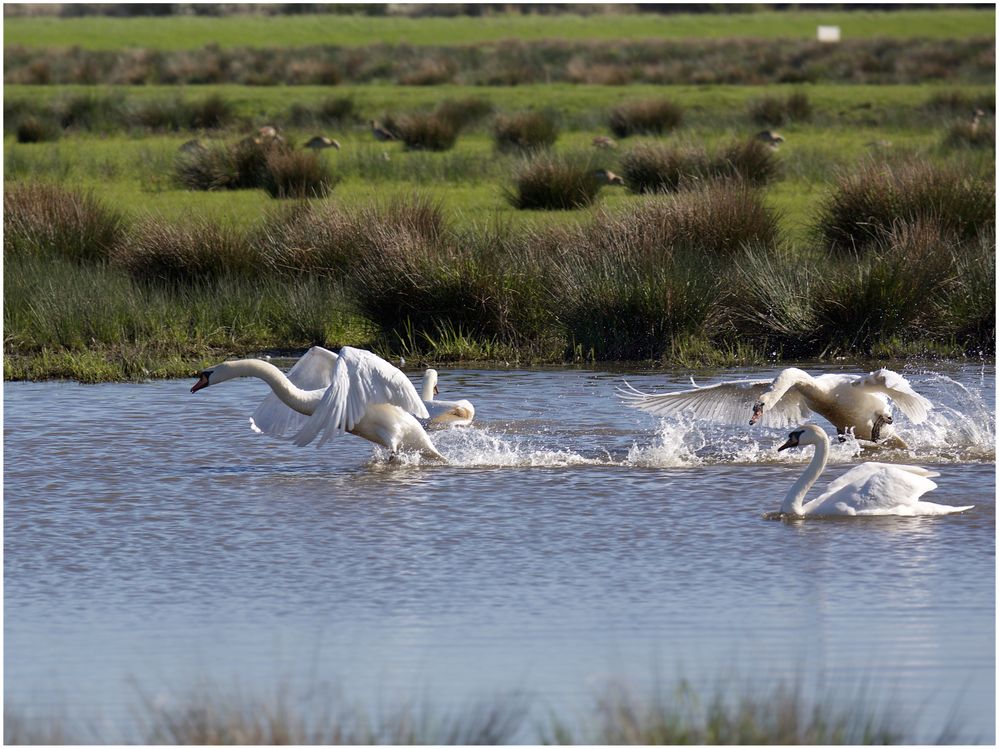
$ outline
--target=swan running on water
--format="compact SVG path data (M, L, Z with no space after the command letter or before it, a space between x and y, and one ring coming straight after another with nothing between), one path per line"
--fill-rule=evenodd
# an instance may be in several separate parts
M804 497L826 467L830 445L829 439L819 427L813 424L807 424L790 433L787 441L777 451L809 445L815 445L814 455L807 468L786 494L779 513L792 516L876 516L885 515L910 516L950 514L970 510L973 506L955 507L919 500L923 494L938 487L930 478L940 474L917 466L869 462L856 466L830 483L825 492L818 497L804 504Z
M429 368L425 370L423 379L422 400L429 414L428 426L465 426L470 425L474 417L475 410L472 404L467 400L452 401L434 400L439 391L437 386L438 374L435 369Z
M626 384L629 389L618 390L629 405L660 416L673 415L688 411L698 418L718 423L740 424L751 411L750 426L759 423L766 426L785 427L804 422L813 411L834 425L841 436L851 429L857 438L877 442L883 439L888 446L906 449L907 445L892 430L893 417L889 399L915 424L923 423L933 405L929 400L915 392L904 377L888 369L880 369L866 375L824 374L814 377L798 368L783 369L773 380L726 381L715 385L662 394L644 393Z
M410 380L397 368L370 352L349 347L340 348L339 355L317 345L308 350L286 375L274 365L260 359L249 359L224 362L201 372L191 393L236 377L256 377L265 381L272 390L256 410L250 420L252 429L272 436L289 438L298 446L304 446L319 437L319 446L340 432L347 432L388 448L392 453L418 451L427 457L443 459L415 417L428 418L428 412Z

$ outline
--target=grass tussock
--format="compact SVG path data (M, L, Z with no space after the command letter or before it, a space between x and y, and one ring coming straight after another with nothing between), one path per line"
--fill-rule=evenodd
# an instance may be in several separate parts
M446 99L439 102L433 112L439 118L450 123L459 131L466 129L484 120L495 112L495 107L489 100L483 97L472 96L459 99Z
M764 96L750 101L747 106L750 120L757 125L775 127L791 122L799 123L809 121L813 113L813 108L807 94L799 91L785 97L771 96Z
M409 150L446 151L453 147L457 139L459 128L454 121L434 113L412 113L393 120L392 130Z
M626 103L612 110L609 117L609 127L615 135L622 138L634 135L662 135L671 132L681 125L683 114L681 106L667 99L646 99Z
M969 175L956 167L913 161L895 165L872 163L857 172L841 177L822 207L818 227L820 235L830 251L842 253L862 252L892 232L898 224L933 224L941 231L960 240L966 240L995 227L995 185L984 179Z
M523 152L549 148L554 144L558 136L558 129L552 116L544 112L531 111L498 116L494 124L493 132L495 145L500 152Z
M825 693L808 700L798 685L779 683L736 690L719 688L705 695L683 680L670 691L656 686L650 694L639 694L621 684L610 683L594 695L592 706L582 715L550 714L531 721L530 703L523 694L511 693L469 700L448 710L435 709L430 703L408 701L372 712L329 689L295 690L283 686L262 697L250 695L238 688L226 691L206 684L179 698L154 701L143 694L137 725L140 740L146 744L209 745L508 745L518 743L576 745L880 745L912 743L905 715L893 715L858 696L851 701ZM11 709L5 717L4 738L7 744L64 743L104 743L88 732L62 719L46 726ZM954 743L953 728L949 725L941 728L935 743Z
M671 192L699 184L705 181L734 178L755 185L768 184L779 176L779 161L773 150L758 140L732 142L711 153L699 146L656 143L642 143L624 153L621 159L621 172L628 189L635 193Z
M134 277L146 280L191 282L222 277L227 275L252 276L258 273L259 260L245 232L227 224L205 219L197 219L179 224L156 218L140 221L112 258L114 264L127 270Z
M951 126L944 141L946 146L953 147L982 148L995 149L995 122L985 122L974 119L955 122Z
M621 686L609 689L598 700L595 715L595 727L582 737L557 723L552 743L569 744L585 739L585 743L609 745L786 745L894 744L902 741L903 733L891 720L866 710L809 707L793 690L781 685L761 693L732 698L719 691L706 701L686 684L682 684L671 694L658 693L649 698L638 698Z
M110 207L91 193L69 190L58 186L40 183L28 183L8 187L4 192L4 256L28 255L39 256L60 256L79 261L95 261L107 259L116 249L127 232L127 226L121 213Z
M15 134L18 143L38 143L55 141L60 137L61 131L57 124L50 119L32 116L28 116L20 120L16 127Z
M289 198L303 199L325 197L331 193L337 181L327 164L320 155L314 152L293 151L280 148L271 148L267 155L261 184L271 197L284 199Z
M582 156L559 156L547 154L540 154L523 161L513 175L511 185L506 189L505 196L509 204L520 210L572 210L586 207L594 203L598 197L601 185L595 174L592 161Z

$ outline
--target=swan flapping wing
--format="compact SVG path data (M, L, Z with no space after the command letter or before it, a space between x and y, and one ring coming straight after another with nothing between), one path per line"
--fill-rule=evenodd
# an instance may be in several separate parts
M659 416L670 416L688 413L697 418L717 423L735 425L747 424L752 414L753 406L772 384L772 380L747 380L743 381L728 381L709 386L669 393L655 394L644 393L625 383L626 388L619 388L618 393L628 405ZM778 403L765 411L760 422L764 426L781 427L799 423L807 418L811 411L796 392L789 391Z
M250 419L251 429L277 438L300 430L310 417L299 413L283 403L275 393L271 392L254 412ZM334 366L337 360L337 354L319 346L314 346L307 351L286 374L292 384L305 391L324 390L330 385Z
M914 391L908 381L901 375L893 371L882 368L860 378L854 382L854 386L861 387L872 392L878 392L887 395L898 408L904 414L915 424L925 421L928 416L928 411L933 408L933 404L928 399Z
M294 443L300 446L310 443L323 431L320 446L336 433L352 430L363 417L370 405L390 404L421 418L428 418L428 412L409 378L397 368L370 352L349 347L342 347L332 371L332 380L316 409L295 436Z

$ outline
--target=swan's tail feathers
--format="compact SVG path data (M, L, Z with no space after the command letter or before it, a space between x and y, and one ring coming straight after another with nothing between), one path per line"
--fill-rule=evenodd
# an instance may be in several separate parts
M891 370L883 368L872 372L860 379L857 384L874 391L883 393L888 396L899 409L904 414L915 424L923 423L928 417L928 413L933 407L933 403L923 396L915 392L908 381L901 375Z

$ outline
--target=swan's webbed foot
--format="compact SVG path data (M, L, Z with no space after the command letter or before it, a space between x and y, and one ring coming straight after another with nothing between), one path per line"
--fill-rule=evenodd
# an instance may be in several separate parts
M886 425L893 424L893 418L889 415L879 414L874 421L871 438L873 442L877 442L880 438L882 428Z

